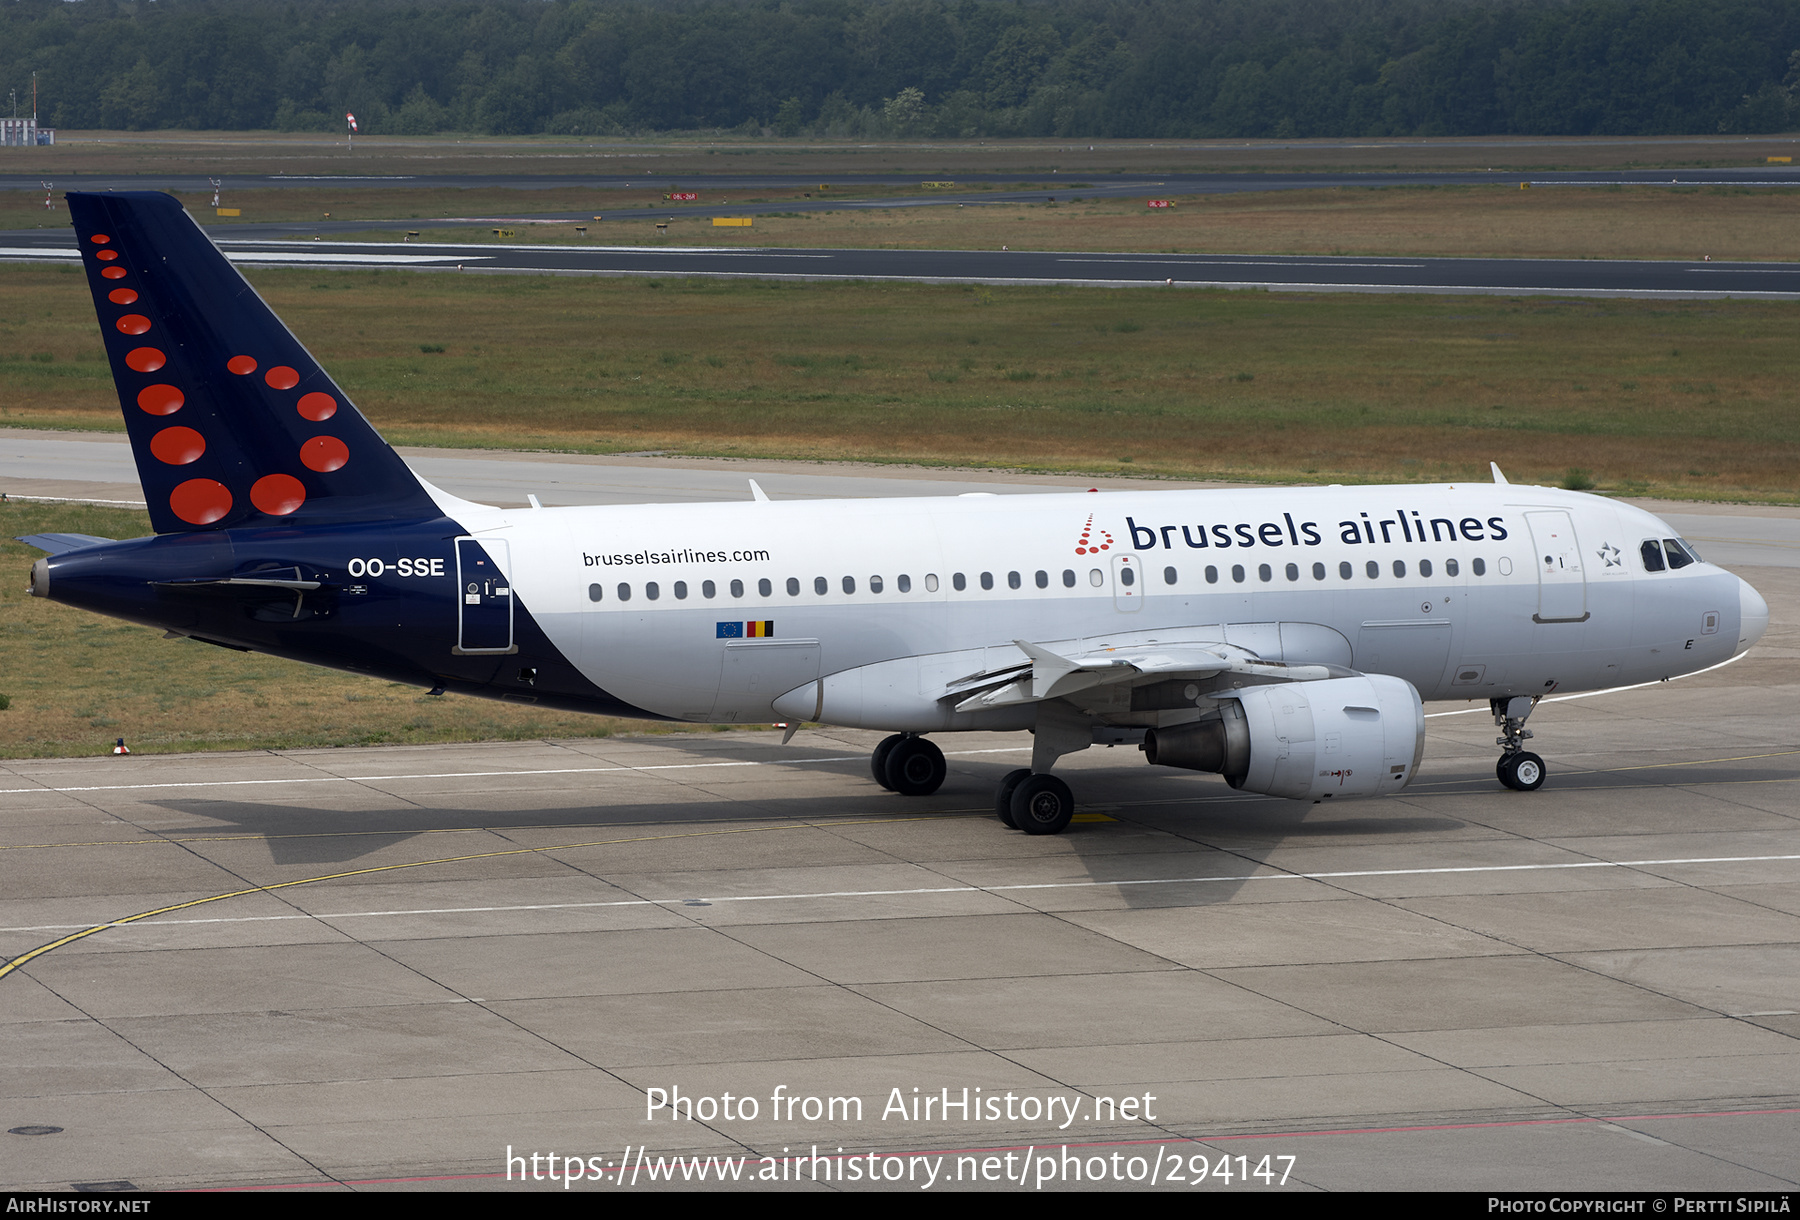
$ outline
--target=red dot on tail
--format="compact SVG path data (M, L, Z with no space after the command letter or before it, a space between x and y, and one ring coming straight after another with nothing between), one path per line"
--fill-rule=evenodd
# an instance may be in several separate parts
M146 316L139 314L125 314L116 321L115 326L120 332L130 335L140 335L148 332L151 327L150 321Z
M147 373L156 371L164 366L166 358L163 352L158 349L149 347L140 347L129 352L125 359L128 367L137 372Z
M138 300L138 293L134 290L127 288L120 288L112 290L107 297L112 303L120 305L128 305Z
M152 415L164 416L172 414L184 406L185 398L180 388L166 384L155 384L144 388L137 394L137 402L141 409Z
M103 234L95 234L89 239L95 244L105 245L111 242L110 236Z
M257 480L250 492L252 502L259 510L267 514L281 516L293 513L304 503L306 496L304 487L297 478L285 474L272 474Z
M110 266L102 269L101 273L103 277L110 279L115 279L124 278L127 273L123 267Z
M119 255L117 251L108 249L103 249L96 252L95 256L98 260L105 261L113 261L118 259Z
M230 372L239 375L247 375L252 372L258 367L257 362L254 358L247 355L237 355L227 361L227 367Z
M196 525L207 525L219 520L230 511L233 501L230 491L218 482L208 479L192 479L178 485L170 495L170 507L180 519Z
M303 464L312 470L323 473L338 470L348 462L349 452L345 443L336 437L326 436L317 436L305 442L300 449L300 456Z
M330 395L319 392L311 392L302 396L297 403L297 411L305 419L315 422L321 422L332 417L337 409L337 403Z
M185 465L197 460L205 453L206 445L204 437L192 428L177 426L163 429L155 434L150 441L151 452L163 463L173 465Z
M299 382L299 375L293 368L285 366L274 366L265 375L265 381L271 388L282 390L293 388Z

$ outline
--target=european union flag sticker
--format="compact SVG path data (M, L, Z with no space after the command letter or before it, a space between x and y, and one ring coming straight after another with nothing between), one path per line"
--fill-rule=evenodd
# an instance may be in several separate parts
M716 622L716 639L730 639L743 638L744 632L744 623L736 621L732 622Z

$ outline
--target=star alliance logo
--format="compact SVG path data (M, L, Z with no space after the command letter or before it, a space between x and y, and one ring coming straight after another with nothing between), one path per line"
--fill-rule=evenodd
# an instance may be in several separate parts
M1619 549L1609 542L1601 547L1597 553L1604 562L1605 567L1609 568L1622 566L1621 553Z

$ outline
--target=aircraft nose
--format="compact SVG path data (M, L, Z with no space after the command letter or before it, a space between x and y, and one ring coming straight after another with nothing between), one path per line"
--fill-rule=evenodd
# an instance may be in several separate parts
M1750 585L1739 577L1740 615L1740 637L1736 652L1741 654L1758 642L1766 631L1769 621L1769 609L1765 599Z

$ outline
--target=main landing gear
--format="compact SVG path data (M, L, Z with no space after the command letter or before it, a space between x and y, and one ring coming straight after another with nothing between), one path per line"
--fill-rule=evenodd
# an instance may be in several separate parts
M1523 749L1523 742L1535 735L1522 727L1537 702L1531 697L1491 698L1490 703L1496 725L1502 729L1503 735L1495 740L1503 749L1496 767L1497 778L1502 785L1516 791L1534 791L1541 787L1547 773L1541 756Z
M996 791L996 813L1006 826L1036 835L1059 833L1069 825L1074 812L1074 800L1068 785L1054 775L1022 768L1006 774ZM871 775L881 787L905 796L930 795L942 785L947 769L942 751L932 742L915 734L895 734L880 742L871 755Z
M1067 784L1050 773L1034 773L1027 767L1007 773L996 790L996 812L1000 821L1007 826L1034 835L1059 833L1068 826L1074 812L1073 795Z
M873 778L881 787L904 796L922 796L934 793L946 778L947 766L941 750L929 740L913 734L895 734L881 741L871 755L871 770Z

